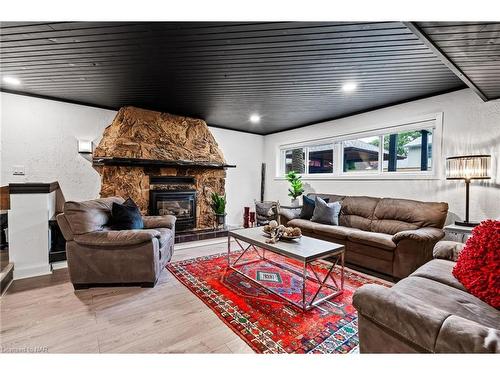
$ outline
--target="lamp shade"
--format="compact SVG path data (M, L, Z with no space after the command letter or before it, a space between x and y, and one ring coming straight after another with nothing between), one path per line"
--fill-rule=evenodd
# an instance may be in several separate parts
M470 155L468 156L462 156L450 157L446 159L446 178L450 180L457 179L471 180L472 179L487 179L491 178L491 155Z

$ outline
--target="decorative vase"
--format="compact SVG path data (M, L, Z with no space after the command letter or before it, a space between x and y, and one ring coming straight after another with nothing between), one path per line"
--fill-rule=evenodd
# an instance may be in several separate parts
M250 213L250 207L244 207L244 228L248 228L249 226L249 222L250 216L249 211Z
M222 214L216 214L216 223L217 227L225 227L225 221L226 213Z
M294 198L296 199L291 199L291 205L294 207L298 207L300 205L299 200L298 198Z

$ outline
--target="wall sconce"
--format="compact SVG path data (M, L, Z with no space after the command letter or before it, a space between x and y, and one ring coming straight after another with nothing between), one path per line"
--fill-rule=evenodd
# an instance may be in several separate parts
M82 154L92 154L93 150L93 142L90 140L78 140L78 152Z

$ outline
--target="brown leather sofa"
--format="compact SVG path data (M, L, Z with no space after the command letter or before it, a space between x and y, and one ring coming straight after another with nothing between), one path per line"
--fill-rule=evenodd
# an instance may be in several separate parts
M111 197L81 202L75 202L69 201L65 203L63 212L57 216L57 221L66 241L66 249L69 272L71 281L76 289L109 284L134 284L146 287L153 287L162 271L173 254L176 217L170 215L162 216L144 216L144 230L111 230L106 226L110 219L112 202L123 203L124 199L120 197Z
M309 236L345 245L346 249L346 263L398 279L402 279L410 274L420 266L432 259L432 249L437 242L444 237L443 226L445 222L448 210L448 203L423 202L403 199L381 198L362 196L343 196L328 194L308 194L309 197L319 196L323 198L328 197L330 203L337 201L341 202L341 211L339 215L339 226L322 224L299 218L300 209L280 209L280 219L282 224L301 228L303 234Z
M441 241L434 248L434 259L421 267L408 277L400 281L391 288L373 284L363 286L354 293L353 303L358 312L360 349L361 353L500 353L500 311L468 293L461 283L451 273L463 244L450 241Z

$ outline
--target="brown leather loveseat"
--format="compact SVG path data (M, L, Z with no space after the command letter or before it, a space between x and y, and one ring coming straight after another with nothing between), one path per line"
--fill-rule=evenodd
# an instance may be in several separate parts
M175 224L176 218L170 215L160 216L143 216L144 229L138 230L111 230L107 227L110 217L113 202L123 203L124 199L120 197L105 198L81 202L75 202L69 201L65 203L63 213L57 216L57 220L66 242L66 249L69 272L71 281L76 289L80 289L105 284L136 284L146 287L154 286L161 272L172 257L174 244Z
M280 209L280 216L281 224L299 227L305 235L345 245L346 249L346 262L354 265L399 279L406 277L422 265L432 259L432 251L435 244L444 237L443 226L447 217L448 203L426 202L402 199L381 198L362 196L343 196L328 194L307 194L312 198L319 196L323 198L329 198L330 203L337 201L341 202L341 211L339 215L339 226L322 224L299 218L300 209Z

